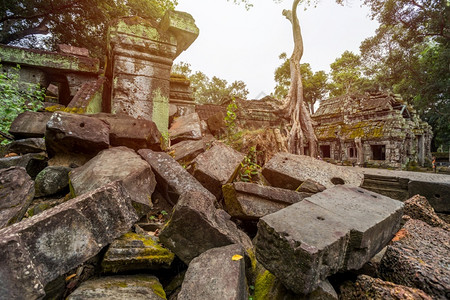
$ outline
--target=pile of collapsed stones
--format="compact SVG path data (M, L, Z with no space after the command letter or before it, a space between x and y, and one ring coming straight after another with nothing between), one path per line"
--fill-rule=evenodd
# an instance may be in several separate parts
M7 157L0 159L0 299L30 299L53 298L84 299L337 299L445 299L450 296L450 244L449 224L441 220L423 197L415 196L404 203L361 188L363 176L355 170L336 166L304 156L279 153L266 163L260 175L267 185L234 181L245 155L206 135L196 114L177 118L169 131L173 146L163 151L161 145L162 137L153 122L108 114L84 115L61 113L28 112L18 116L10 131L17 139L9 145Z

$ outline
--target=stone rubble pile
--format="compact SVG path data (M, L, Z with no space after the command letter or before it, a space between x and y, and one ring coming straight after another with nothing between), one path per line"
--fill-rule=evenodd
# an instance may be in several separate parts
M186 135L165 151L158 129L148 120L138 132L135 128L143 120L104 114L82 115L56 112L51 115L44 113L25 113L41 132L28 134L17 126L14 130L20 138L10 144L9 152L16 153L0 160L0 299L41 299L45 297L76 299L96 298L105 299L246 299L365 299L377 298L400 299L402 295L410 295L411 299L445 299L449 294L449 225L440 219L424 198L417 196L404 203L362 188L362 175L351 168L338 167L304 156L278 153L266 164L261 172L268 184L239 182L238 172L245 155L201 133L200 139ZM175 147L188 141L203 142L202 151L190 156L182 154L196 147ZM382 249L385 253L375 266L377 272L366 274L367 266ZM111 130L123 137L116 136L112 145ZM40 158L39 163L31 163L33 155ZM342 278L357 278L357 280L343 282Z

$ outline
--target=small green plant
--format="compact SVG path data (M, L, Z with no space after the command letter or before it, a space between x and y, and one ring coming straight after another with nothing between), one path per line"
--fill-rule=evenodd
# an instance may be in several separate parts
M240 181L247 182L256 182L259 178L259 173L262 167L257 164L257 162L256 147L250 147L248 154L245 156L243 162L241 162L241 167L239 176L240 180Z
M234 97L233 97L231 102L230 103L227 107L226 115L224 118L225 123L227 127L227 131L228 135L229 136L235 132L237 127L236 122L237 117L236 112L238 108L237 107L236 102Z
M19 73L20 67L18 64L15 68L11 68L8 72L0 72L0 99L1 103L0 108L0 131L7 133L13 120L21 113L28 110L35 111L41 107L45 94L44 90L37 84L28 84L27 90L25 91L20 88ZM0 137L0 144L6 144L8 141Z

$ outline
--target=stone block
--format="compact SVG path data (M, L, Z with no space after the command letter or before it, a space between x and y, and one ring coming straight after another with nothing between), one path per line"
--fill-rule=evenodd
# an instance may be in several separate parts
M350 228L340 220L343 218L306 199L300 202L261 218L258 224L258 232L254 241L256 252L256 257L263 266L283 282L287 288L299 294L307 294L314 291L323 280L330 275L336 273L344 266L347 247L350 239Z
M10 127L9 131L16 139L35 138L40 138L44 137L46 129L46 124L50 119L53 113L45 112L37 112L27 111L18 115L18 116L12 123Z
M71 170L71 168L60 166L49 166L43 170L36 176L35 183L35 196L38 197L53 195L68 190L69 184L69 179L68 175Z
M234 244L222 247L210 249L199 256L193 259L190 263L187 271L179 294L177 299L181 300L192 299L226 299L235 300L248 299L245 272L245 268L244 249L238 245ZM233 260L234 255L240 255L242 258Z
M187 13L178 11L172 11L168 10L160 23L160 28L164 31L169 32L176 36L177 42L177 56L183 51L187 49L195 40L199 34L199 28L195 25L195 21L191 15Z
M318 206L330 211L341 218L341 222L351 229L350 236L350 243L347 249L347 255L344 270L358 270L377 253L386 246L395 234L401 227L401 220L403 213L403 203L399 201L359 188L347 186L337 186L314 195L307 199Z
M78 196L96 189L113 181L120 180L132 199L134 205L141 216L146 213L152 208L151 197L156 185L155 177L148 163L132 150L125 147L116 147L101 151L99 154L81 167L74 169L69 176L73 193Z
M0 252L5 253L5 247L10 247L11 243L2 243L10 237L16 237L16 242L12 245L17 248L19 253L25 249L29 252L28 257L23 254L21 261L10 261L5 270L16 270L17 277L10 274L1 274L7 280L2 280L2 285L12 287L20 286L27 290L33 290L45 285L99 253L102 248L116 238L129 231L132 225L137 221L138 217L131 203L131 199L119 182L115 182L90 193L70 200L53 208L47 210L42 213L0 230L1 244ZM33 276L29 276L29 268L35 269ZM7 290L5 294L10 294L15 292Z
M48 159L46 155L34 153L31 153L19 156L15 156L0 158L0 169L8 168L13 166L25 168L30 177L34 179L40 171L41 172L48 164Z
M328 188L338 185L345 184L355 186L360 186L363 182L363 175L358 172L347 168L337 166L308 156L298 155L286 153L278 153L263 167L262 174L271 185L277 187L295 190L305 181L309 179L314 181Z
M376 299L395 300L399 299L422 300L430 300L434 299L422 291L422 290L392 283L393 282L384 281L378 278L373 278L366 275L359 275L355 283L351 282L347 282L340 287L341 295L341 299L357 300L369 300Z
M431 206L433 207L436 212L450 214L450 179L446 182L421 181L417 180L411 180L408 185L409 198L417 194L426 197Z
M45 141L43 138L28 138L26 139L16 140L11 142L8 146L8 151L13 153L22 154L46 152Z
M182 141L170 147L170 153L174 158L177 161L181 163L186 163L191 161L200 154L204 152L206 147L204 140L185 140L187 141Z
M106 252L101 264L103 272L111 272L115 273L128 271L149 270L156 270L169 268L175 256L171 251L159 245L157 238L152 238L151 236L129 232L112 242Z
M404 214L414 219L423 221L429 225L435 227L440 227L447 230L450 230L450 224L441 219L435 212L425 197L418 195L416 195L409 199L404 202L405 206L404 210Z
M159 237L162 243L172 251L184 262L188 264L196 257L209 249L224 246L231 244L239 244L245 249L252 248L250 239L246 234L239 230L235 224L229 219L230 217L227 213L220 209L216 209L213 202L210 197L198 191L188 191L182 194L174 208L170 219L161 232Z
M6 169L0 169L0 228L1 228L21 220L25 214L34 197L34 183L24 168L18 167L13 167Z
M222 187L224 197L225 209L231 216L239 219L252 220L257 220L264 216L275 212L290 205L298 202L309 196L310 194L296 192L294 191L260 185L252 183L236 182L231 184L227 184Z
M161 144L162 136L154 122L142 119L138 119L124 115L115 115L102 113L94 115L93 116L108 123L110 126L110 130L109 137L111 146L125 146L134 150L145 149L151 149L156 151L161 150Z
M47 150L50 155L54 155L61 152L67 152L84 153L94 155L101 151L101 150L109 148L109 125L102 121L86 116L59 112L55 112L47 124L45 136Z
M448 299L450 288L450 255L450 247L449 243L450 239L450 231L440 228L431 226L419 220L410 219L396 235L387 249L381 261L380 268L380 272L381 278L398 284L420 289L429 295L434 299Z
M59 44L57 45L58 49L58 52L80 56L89 57L89 50L85 48L75 47L70 45L64 44Z
M147 162L151 167L156 177L157 183L157 188L163 197L173 205L175 205L182 194L187 191L199 191L208 196L212 201L216 203L215 197L206 189L190 174L177 162L172 157L166 153L153 151L148 149L140 149L138 152Z
M222 195L222 185L232 182L236 175L241 165L240 164L244 159L245 155L221 143L215 143L212 147L200 155L193 161L194 165L193 175L201 184L219 199Z
M137 299L160 300L166 300L166 295L164 290L157 277L150 275L140 274L142 275L126 275L102 277L84 282L71 294L67 298L67 300L74 300L95 299L102 300L125 299Z
M171 126L169 130L169 134L172 144L175 144L184 140L200 140L202 137L201 127L200 123L200 119L197 113L187 115L178 117L174 121Z

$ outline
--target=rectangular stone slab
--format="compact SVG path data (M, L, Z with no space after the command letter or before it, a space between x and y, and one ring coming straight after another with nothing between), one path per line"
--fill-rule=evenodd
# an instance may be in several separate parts
M131 199L119 182L115 182L91 192L70 200L53 208L47 210L35 216L0 230L0 253L6 253L12 244L21 254L20 259L9 261L7 269L14 271L9 275L1 272L6 286L12 287L19 286L28 291L44 286L48 283L99 253L102 248L129 230L133 224L137 221L138 217L131 203ZM1 290L0 298L4 299L3 295L9 295L15 291L7 290ZM4 240L9 237L15 237L15 244ZM31 267L35 269L33 276L29 276ZM28 257L24 249L30 252Z
M345 269L359 269L388 243L400 228L401 217L403 213L403 203L385 196L359 188L341 185L328 189L323 192L314 195L307 200L329 210L341 217L341 222L347 225L351 230L350 244L347 250L348 251Z
M314 291L322 280L341 269L345 261L346 250L350 236L350 228L345 224L341 222L341 217L306 199L279 211L261 218L258 224L258 232L254 241L257 259L267 269L283 282L286 287L295 292L306 294Z

